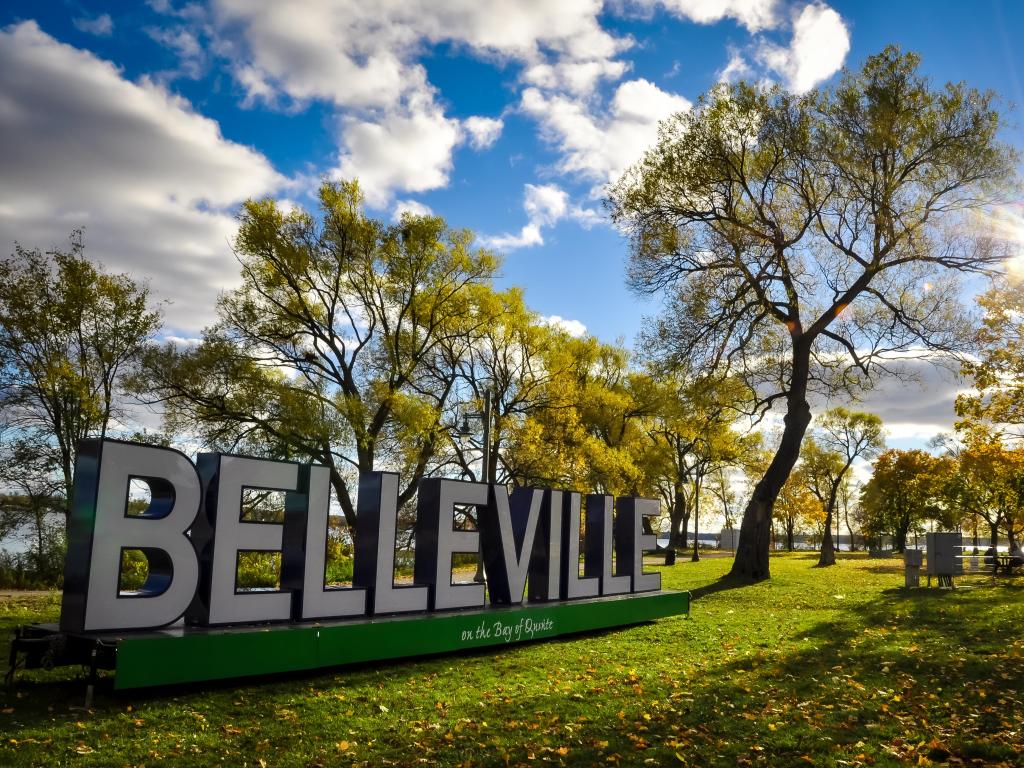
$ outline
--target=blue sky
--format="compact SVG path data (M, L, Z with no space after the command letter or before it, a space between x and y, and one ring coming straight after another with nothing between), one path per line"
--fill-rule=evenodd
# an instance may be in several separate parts
M798 92L832 80L841 66L855 66L890 42L922 54L924 71L939 82L962 79L1024 105L1024 2L807 2L803 0L519 0L241 0L118 2L7 0L0 10L0 245L9 253L14 240L40 248L61 243L73 227L86 226L87 252L111 268L149 279L155 293L166 300L168 334L190 338L212 319L216 292L234 284L236 268L228 246L238 205L249 196L272 195L306 207L320 177L360 177L375 215L389 219L402 209L429 210L478 233L482 241L505 255L502 283L523 286L532 309L608 340L632 341L644 315L658 307L629 295L623 284L626 244L604 219L600 192L653 141L658 120L688 105L721 79L772 80ZM956 384L932 376L927 388L886 419L932 427L950 420L928 415L947 407ZM1024 147L1019 109L1005 139ZM899 397L880 394L890 411Z

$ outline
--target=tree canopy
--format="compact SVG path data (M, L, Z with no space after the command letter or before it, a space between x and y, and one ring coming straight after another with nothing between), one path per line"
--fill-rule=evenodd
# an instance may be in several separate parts
M35 472L48 465L56 466L61 474L64 500L70 501L77 443L84 438L105 435L112 419L123 415L123 381L136 367L147 344L161 326L160 312L149 307L149 289L126 274L110 274L85 258L82 231L74 231L66 250L43 251L16 246L13 256L0 262L0 363L2 382L0 393L0 417L21 447L14 454L27 459ZM49 458L38 453L52 453Z
M757 396L752 406L762 412L778 402L784 409L784 428L772 462L752 493L744 515L733 573L750 579L767 578L772 507L797 459L811 417L810 394L857 390L878 373L892 372L901 355L966 353L972 339L959 300L958 273L991 273L1007 256L998 243L970 226L969 213L1000 200L1015 176L1016 153L997 139L1001 118L994 95L953 83L937 89L918 71L919 58L891 46L867 60L860 71L846 71L836 87L797 96L781 90L742 84L718 86L699 100L695 108L661 124L657 145L610 190L608 203L614 220L631 234L631 284L638 292L666 291L666 311L649 326L646 345L663 357L700 369L722 369L743 376Z

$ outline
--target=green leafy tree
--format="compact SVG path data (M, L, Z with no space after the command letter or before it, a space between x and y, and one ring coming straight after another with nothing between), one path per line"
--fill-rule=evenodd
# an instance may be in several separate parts
M630 283L640 292L667 291L666 311L647 330L647 345L664 357L743 375L759 395L755 407L783 406L784 427L776 452L745 508L733 573L751 579L768 578L772 506L798 458L811 415L808 397L814 390L830 396L866 385L874 374L891 371L893 356L922 349L951 353L969 349L970 337L959 302L958 273L990 273L1007 255L994 241L973 234L968 214L1002 197L1015 176L1016 153L997 139L1001 121L993 96L954 83L936 90L918 70L919 58L891 47L868 59L860 72L845 72L838 86L800 96L743 84L716 87L691 110L662 123L657 145L611 189L609 205L614 220L631 234Z
M319 217L298 209L287 210L269 198L244 204L234 248L241 267L242 286L223 294L218 305L218 320L195 349L167 345L151 353L138 388L166 405L173 428L194 430L209 445L314 461L330 468L333 490L351 531L356 517L354 485L359 472L385 468L401 471L400 506L409 503L421 478L430 470L448 436L443 410L458 379L457 361L492 321L493 293L489 283L499 264L496 256L474 246L471 232L451 229L437 216L407 216L390 226L366 216L357 183L324 183L319 190Z
M124 274L109 274L85 258L81 231L71 234L69 249L44 252L16 246L13 256L0 262L0 362L3 384L0 393L0 418L12 428L10 435L22 431L54 454L39 465L54 466L61 479L63 498L70 501L77 444L84 438L105 436L113 418L123 415L123 381L137 367L147 343L161 326L160 312L150 309L148 288Z
M1016 545L1018 533L1024 525L1024 448L1009 447L1001 437L983 429L976 429L966 433L967 441L951 460L955 461L956 471L947 486L947 492L962 521L973 516L985 522L989 528L990 540L994 547L998 544L1000 531L1005 530L1011 549Z
M465 412L483 413L485 392L491 392L492 406L489 454L492 458L487 478L479 478L476 463L484 447L475 439L453 441L453 462L464 476L488 481L520 484L525 481L516 462L518 458L507 450L510 442L520 436L525 420L543 409L555 406L557 400L555 380L572 358L557 353L562 346L571 343L570 337L562 330L546 323L525 305L521 289L514 288L494 295L490 321L473 344L462 350L455 364L459 378L447 416L449 434L458 435Z
M751 438L742 435L736 427L740 406L749 397L741 380L735 378L723 379L712 376L655 373L655 377L662 379L658 405L647 422L652 448L647 455L648 472L655 478L660 497L668 510L670 547L684 546L688 522L692 516L694 523L694 542L693 559L698 559L699 518L702 498L713 493L707 483L715 474L739 462L744 453L749 450ZM728 501L728 488L719 487L717 497Z
M859 458L870 460L879 455L885 446L884 433L881 419L873 414L850 411L842 407L832 409L822 414L813 430L814 434L805 441L802 457L810 489L824 507L825 514L819 566L835 565L835 546L832 535L832 523L837 514L837 507L843 486L854 463Z
M944 493L954 468L952 460L947 457L936 457L920 449L906 450L891 449L880 454L873 464L873 474L863 488L861 502L865 515L864 531L869 536L892 535L894 549L901 553L906 547L908 533L928 520L935 520L944 525L953 525L952 514L945 502Z
M1024 288L1019 277L1004 275L995 280L988 291L978 297L978 302L984 312L981 326L977 336L977 355L964 364L964 372L973 378L974 388L972 392L959 395L957 399L957 413L963 420L959 426L960 431L974 431L982 423L1005 439L1016 441L1024 439Z
M512 431L509 447L504 456L510 476L516 484L533 484L614 495L626 493L642 495L652 491L652 486L641 462L648 445L642 422L657 406L657 393L649 377L631 370L627 351L619 346L606 344L593 337L573 338L559 332L561 340L549 348L544 363L547 374L542 390L537 395L543 406L532 410Z
M803 530L813 530L820 529L824 522L824 509L820 500L811 490L812 483L805 473L805 467L798 465L788 479L781 492L777 501L777 518L780 522L785 536L785 546L788 551L794 551L796 533Z
M16 436L0 442L0 483L5 491L0 496L0 541L20 540L28 546L26 568L33 580L41 584L54 585L59 583L63 569L63 520L65 509L65 490L57 464L57 456L43 435L27 433L18 429Z

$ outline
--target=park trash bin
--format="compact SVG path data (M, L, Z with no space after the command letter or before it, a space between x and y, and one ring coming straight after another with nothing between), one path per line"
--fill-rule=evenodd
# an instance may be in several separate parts
M904 553L905 577L905 587L910 588L919 586L920 578L920 573L923 562L923 551L915 549L906 549Z

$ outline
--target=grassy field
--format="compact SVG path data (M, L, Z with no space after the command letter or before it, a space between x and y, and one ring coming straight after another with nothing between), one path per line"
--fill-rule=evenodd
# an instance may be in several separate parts
M491 651L253 682L127 694L101 688L90 711L80 710L85 687L77 670L21 674L17 688L0 693L0 766L125 766L166 764L251 766L412 765L816 765L1024 765L1024 581L980 576L964 579L957 591L903 590L900 563L849 556L832 569L814 569L815 554L775 557L771 582L742 587L719 581L730 565L726 558L682 563L664 570L664 587L692 590L695 598L690 618L674 618L628 629ZM16 624L56 619L59 603L52 597L20 597L0 602L0 651L6 659L9 632Z

